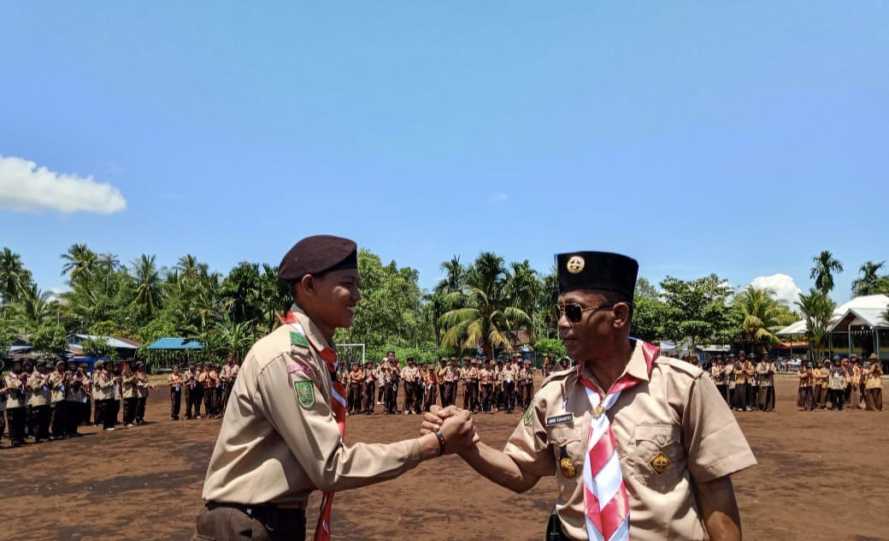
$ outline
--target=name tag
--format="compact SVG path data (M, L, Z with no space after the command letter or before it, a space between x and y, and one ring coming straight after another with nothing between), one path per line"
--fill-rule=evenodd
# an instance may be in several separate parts
M569 413L560 415L546 418L546 426L547 428L555 426L565 424L573 426L573 415Z

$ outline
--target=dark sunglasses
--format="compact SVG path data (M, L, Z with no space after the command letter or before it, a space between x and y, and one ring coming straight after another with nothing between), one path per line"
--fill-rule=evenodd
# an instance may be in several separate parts
M558 308L559 308L560 317L565 316L568 321L574 323L581 321L584 312L592 311L593 313L603 310L613 308L614 304L607 304L596 307L585 307L577 303L567 303L565 304L560 304Z

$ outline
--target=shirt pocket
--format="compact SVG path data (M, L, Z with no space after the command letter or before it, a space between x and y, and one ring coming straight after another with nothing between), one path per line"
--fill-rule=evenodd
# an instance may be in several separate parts
M686 467L685 455L681 442L679 427L674 424L642 424L634 427L633 438L635 444L630 463L632 474L646 486L660 492L669 492L677 485L682 478Z
M548 438L554 457L558 477L560 482L573 484L581 476L584 462L585 448L580 428L561 425L549 429ZM562 463L562 459L568 459L571 463Z

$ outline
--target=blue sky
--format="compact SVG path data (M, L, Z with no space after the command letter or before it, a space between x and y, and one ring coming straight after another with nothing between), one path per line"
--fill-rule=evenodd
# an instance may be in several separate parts
M509 260L528 259L540 270L549 270L554 252L579 249L613 249L639 258L642 275L656 281L668 274L690 279L713 271L742 286L758 276L785 273L808 289L811 257L830 248L848 269L837 278L836 300L843 301L862 261L889 259L889 150L888 2L809 2L517 2L503 3L359 2L326 6L299 2L6 3L0 22L0 50L5 51L0 114L0 155L73 176L65 196L52 197L58 177L39 184L27 173L0 181L0 243L20 253L43 289L62 286L60 254L76 241L129 262L145 251L167 266L188 252L224 272L241 259L277 263L293 241L323 231L351 237L388 260L419 269L423 287L439 279L439 263L456 254L468 262L483 250L494 250ZM84 198L80 213L57 208L67 198Z

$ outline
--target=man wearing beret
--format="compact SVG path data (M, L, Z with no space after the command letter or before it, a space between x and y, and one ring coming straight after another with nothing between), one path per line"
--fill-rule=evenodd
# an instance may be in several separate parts
M337 353L331 340L336 329L350 327L360 297L356 244L350 240L326 235L303 238L285 256L279 268L279 278L289 283L294 305L283 319L283 325L254 344L242 363L205 477L202 496L206 506L197 518L195 540L239 540L246 531L252 539L285 540L305 538L305 505L312 490L324 491L315 540L329 540L334 491L361 487L397 477L426 459L471 446L475 431L468 413L447 419L436 433L389 444L343 444L346 421L345 385L336 379Z
M542 384L502 452L480 443L459 453L475 470L496 483L519 493L529 489L543 476L555 475L560 486L559 497L547 526L547 539L644 540L683 539L740 540L740 519L730 475L757 463L734 417L710 379L698 367L661 355L658 348L629 336L638 263L627 256L600 252L580 252L557 255L560 298L559 334L577 367L554 373ZM422 431L436 430L442 421L457 412L453 409L426 414Z

